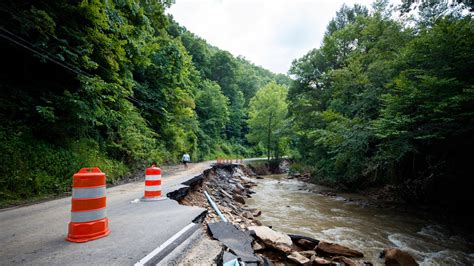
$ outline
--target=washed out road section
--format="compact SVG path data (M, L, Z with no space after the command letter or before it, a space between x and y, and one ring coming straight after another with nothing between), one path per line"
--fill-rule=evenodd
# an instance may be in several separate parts
M68 225L70 218L71 198L69 197L18 208L0 211L0 265L15 264L46 265L75 265L79 264L122 265L132 265L141 259L198 217L206 209L190 206L179 205L176 201L169 199L153 202L143 202L135 200L142 198L144 191L144 184L142 180L107 189L107 216L109 220L110 236L81 244L65 241L68 231ZM191 165L185 170L163 176L163 193L166 194L182 187L182 183L200 174L211 166L211 161Z

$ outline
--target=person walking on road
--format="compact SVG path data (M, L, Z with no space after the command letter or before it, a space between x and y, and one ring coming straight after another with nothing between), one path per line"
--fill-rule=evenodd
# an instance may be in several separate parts
M187 170L188 166L187 164L190 163L190 155L188 153L184 153L182 157L182 163L183 163L185 168L186 168Z

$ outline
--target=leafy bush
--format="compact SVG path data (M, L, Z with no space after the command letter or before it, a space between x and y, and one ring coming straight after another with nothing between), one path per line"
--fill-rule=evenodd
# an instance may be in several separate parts
M63 147L36 140L27 135L22 132L7 132L4 128L0 128L0 148L3 152L0 155L0 201L20 199L26 199L30 197L63 193L71 190L72 175L77 172L80 168L87 167L98 167L106 174L108 183L112 183L121 177L129 173L130 169L123 163L109 158L101 151L97 142L85 139L73 142L67 146Z

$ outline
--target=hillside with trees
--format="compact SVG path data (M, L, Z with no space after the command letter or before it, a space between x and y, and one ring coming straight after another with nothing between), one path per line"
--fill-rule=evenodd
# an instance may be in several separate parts
M452 203L461 200L473 201L472 192L474 185L470 163L472 157L470 153L474 147L474 23L472 16L449 11L449 7L439 9L438 5L423 5L416 19L402 20L387 8L387 1L377 1L372 10L356 5L352 7L343 6L328 26L321 46L308 52L305 56L293 62L290 72L296 80L289 89L289 107L299 159L310 167L316 181L348 189L361 188L373 185L395 184L405 198L419 202ZM405 5L404 12L411 8Z
M474 143L474 38L473 4L461 1L412 3L406 0L395 10L384 0L375 1L371 9L358 5L342 7L328 24L321 45L293 62L288 76L274 73L253 64L241 56L237 57L208 43L177 23L166 11L173 1L27 1L8 1L0 3L0 47L3 52L0 91L0 202L10 202L70 191L70 176L81 167L97 166L107 173L109 183L113 183L155 161L159 164L175 164L184 152L190 153L193 161L234 156L244 157L261 156L277 158L288 155L311 173L316 182L351 190L393 184L400 196L410 200L449 204L460 200L471 201L474 187L470 165Z
M165 11L172 1L92 1L75 2L65 1L3 1L0 5L0 45L3 52L0 97L0 185L0 200L5 202L70 191L70 177L80 167L97 166L107 173L109 182L113 182L154 161L161 163L176 163L183 152L188 152L196 160L235 155L247 156L264 152L249 147L245 136L248 130L246 122L249 101L258 88L272 81L289 84L288 76L274 74L245 60L212 46L177 24Z

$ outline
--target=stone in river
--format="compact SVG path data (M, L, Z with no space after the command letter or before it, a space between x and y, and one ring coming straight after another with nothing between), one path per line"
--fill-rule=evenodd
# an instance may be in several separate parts
M313 265L331 265L331 261L325 259L320 257L318 257L314 255L315 256L312 256L310 260L311 260L312 263L313 261Z
M408 253L399 249L395 248L385 248L380 255L381 258L385 258L385 265L394 265L413 266L417 266L419 265L412 256Z
M349 257L363 257L363 253L360 252L338 244L330 243L322 241L321 240L317 246L316 246L315 250L319 253L323 253L331 255L337 255Z
M312 248L313 250L316 245L315 243L310 241L306 239L300 239L296 241L296 244L301 247L305 249L311 250Z
M242 213L242 216L248 219L253 219L253 215L251 214L249 213L251 212L246 211Z
M294 244L295 244L299 247L306 250L313 250L319 242L319 240L310 237L299 235L293 234L289 234L289 236L292 240ZM299 241L303 239L306 241Z
M239 202L240 203L245 204L245 200L242 196L236 195L233 196L233 197L235 201Z
M255 241L252 246L255 251L261 250L265 248L265 245L260 243L256 241Z
M266 245L274 248L288 254L292 251L292 243L291 238L287 235L273 230L268 227L264 226L251 226L247 228L254 231L256 236Z
M334 257L333 256L332 261L339 262L341 262L345 264L343 265L352 266L356 266L360 265L358 264L352 260L348 258L339 256L338 257Z
M228 198L232 198L232 196L224 190L222 189L220 189L220 191L224 196Z
M308 258L312 258L311 257L316 255L316 252L313 250L308 250L306 251L299 251L300 254Z
M288 255L287 258L299 264L304 265L309 265L310 261L310 259L309 259L295 251L296 252L292 252L291 255Z

